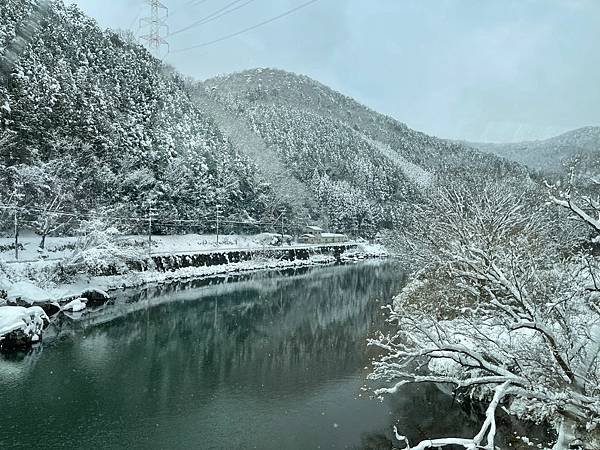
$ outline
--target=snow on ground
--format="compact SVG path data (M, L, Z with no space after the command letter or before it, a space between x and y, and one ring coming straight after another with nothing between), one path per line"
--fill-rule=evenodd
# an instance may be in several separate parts
M342 254L342 257L348 259L354 259L377 258L385 258L390 256L388 251L383 245L379 244L372 244L365 242L361 242L357 244L356 249L348 250Z
M19 237L20 250L19 251L19 261L36 261L42 259L43 254L50 259L62 258L71 252L75 244L76 238L72 237L48 237L46 241L46 252L39 251L39 246L41 239L39 236L25 232L20 232L24 235ZM14 237L0 237L0 260L10 262L15 260L14 241Z
M45 303L50 301L51 297L46 290L42 289L31 282L23 280L10 284L6 290L7 294L7 298L21 298L30 304L41 303Z
M204 267L189 267L166 272L152 270L143 272L132 272L122 275L93 277L82 275L70 283L58 284L49 279L55 264L63 258L70 255L76 242L76 237L49 237L46 241L47 251L42 259L38 251L39 237L34 235L28 235L19 240L24 249L20 252L19 262L14 260L14 249L10 249L10 244L14 242L12 238L0 238L0 291L6 291L8 301L23 301L29 304L40 304L52 302L69 302L80 297L83 292L93 289L107 291L122 288L182 279L198 278L221 274L316 265L331 264L336 262L334 256L314 254L307 260L289 261L256 257L249 261ZM164 255L209 252L215 250L271 249L292 248L300 245L295 244L281 246L276 239L280 235L269 233L256 235L220 235L218 247L216 235L196 235L152 236L152 255ZM384 257L388 255L384 248L380 245L361 242L356 250L348 251L343 255L343 259L354 260L376 257ZM142 249L149 244L147 236L124 236L125 241L139 245ZM69 307L80 308L80 304L69 304ZM303 247L318 247L318 245L301 245ZM0 299L0 305L7 302Z
M53 299L60 301L78 296L82 293L91 289L107 291L129 287L141 286L147 284L206 277L231 273L238 273L270 269L280 269L309 266L331 264L335 263L335 257L326 255L315 255L306 260L287 261L283 260L258 258L248 261L220 265L182 268L175 271L162 272L158 271L134 272L124 275L83 278L72 284L60 285L46 290Z
M219 244L216 235L208 235L188 234L184 235L152 236L152 255L197 252L215 250L267 248L275 244L280 234L270 233L262 233L255 235L219 235ZM76 242L77 237L47 237L46 242L46 250L42 252L39 248L41 238L33 234L28 234L19 238L19 243L24 247L19 253L19 262L25 262L38 261L42 259L53 260L61 259L71 254ZM0 259L11 263L15 262L14 237L0 237ZM130 235L122 237L123 241L143 249L149 247L149 240L147 235Z
M48 283L42 290L30 282L18 282L7 289L7 299L13 301L19 299L29 304L53 302L66 302L80 297L83 292L93 290L108 291L128 287L141 286L146 284L205 277L230 273L235 273L271 269L281 269L307 266L331 264L337 262L333 256L316 254L312 256L307 260L290 261L275 259L256 258L252 260L220 265L182 268L174 271L163 272L159 271L133 272L123 275L90 277L82 276L73 282L66 284L58 284ZM31 266L49 263L45 261L38 263L27 263L23 266Z

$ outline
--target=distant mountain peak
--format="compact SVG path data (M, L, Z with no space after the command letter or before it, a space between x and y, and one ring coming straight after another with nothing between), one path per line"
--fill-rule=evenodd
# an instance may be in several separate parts
M574 158L597 154L600 156L600 126L586 126L566 132L552 138L503 144L495 143L465 143L474 148L506 158L526 165L535 170L560 172L564 169L564 165Z

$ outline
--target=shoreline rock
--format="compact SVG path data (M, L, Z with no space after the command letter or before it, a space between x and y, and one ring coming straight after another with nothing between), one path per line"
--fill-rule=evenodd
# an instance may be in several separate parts
M4 351L18 349L27 348L41 340L43 331L50 323L50 319L42 308L38 306L25 307L21 306L4 306L0 308L0 351Z

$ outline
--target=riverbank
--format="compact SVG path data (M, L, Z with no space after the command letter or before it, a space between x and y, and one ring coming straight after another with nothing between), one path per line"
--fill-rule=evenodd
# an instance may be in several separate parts
M247 247L243 248L233 246L241 241L232 239L230 248L172 253L163 252L131 261L125 270L108 266L102 274L93 276L84 272L65 282L57 281L57 271L61 270L62 258L56 260L47 258L24 262L0 263L0 307L24 307L41 306L50 318L62 311L85 311L88 304L103 304L110 300L112 291L182 280L199 279L218 275L244 273L262 270L320 266L365 259L387 257L387 252L382 247L356 243L303 246L299 245ZM39 333L31 334L32 340L38 338ZM28 329L24 322L23 329Z
M374 260L356 264L334 265L295 270L267 270L199 282L176 282L115 293L115 304L76 319L63 315L45 334L43 342L32 351L0 356L0 419L9 426L0 427L0 448L31 448L44 435L44 448L87 446L101 448L187 449L192 448L285 448L291 450L322 447L353 448L359 445L363 435L388 429L393 404L359 396L371 355L364 341L383 324L380 306L402 288L403 280L392 263Z
M123 235L118 237L118 241L125 246L138 248L147 254L150 250L150 255L162 255L205 252L236 249L264 249L276 246L280 235L272 233L262 233L253 235L233 234L229 235L195 234L152 236L151 241L147 235ZM19 238L18 253L18 259L16 258L14 237L0 237L0 260L10 264L18 263L35 262L42 260L57 261L65 258L71 255L77 244L78 237L73 236L59 237L46 237L44 250L39 248L41 238L33 233L24 231Z

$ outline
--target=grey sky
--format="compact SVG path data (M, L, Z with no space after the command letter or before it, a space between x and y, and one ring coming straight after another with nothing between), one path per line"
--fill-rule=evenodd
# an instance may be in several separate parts
M274 67L308 75L377 110L390 115L418 130L442 137L480 141L510 141L548 137L581 126L600 124L600 0L321 0L290 16L233 39L192 51L172 54L165 58L183 73L202 79L223 73L258 67ZM255 24L301 4L306 0L255 0L236 12L170 38L173 51L208 41ZM143 0L67 0L78 5L104 27L137 29L137 15L146 12ZM192 8L183 7L190 0L161 0L173 12L168 22L173 32L221 8L232 0L207 0Z

